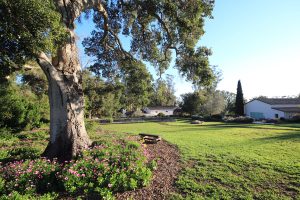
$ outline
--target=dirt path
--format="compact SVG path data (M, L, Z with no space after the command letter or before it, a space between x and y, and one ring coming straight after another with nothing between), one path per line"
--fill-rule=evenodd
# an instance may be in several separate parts
M177 191L174 186L178 173L180 169L180 165L179 158L180 160L179 152L176 146L169 143L163 140L155 144L147 144L145 148L149 155L148 156L149 160L157 159L157 169L153 172L153 176L151 184L147 187L135 190L136 191L129 191L122 193L116 194L116 198L120 200L126 199L143 200L151 200L153 199L158 200L163 199L167 199L169 193Z

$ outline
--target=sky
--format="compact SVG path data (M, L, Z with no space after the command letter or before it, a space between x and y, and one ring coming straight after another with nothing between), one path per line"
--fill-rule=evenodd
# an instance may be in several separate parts
M205 25L205 34L199 42L199 46L206 46L212 49L213 54L210 58L211 65L217 65L222 72L222 80L218 86L218 90L224 90L236 93L237 81L241 80L244 96L245 98L250 99L261 95L271 97L291 96L300 94L300 0L225 0L216 0L213 15L214 19L207 19ZM78 44L80 51L80 57L84 66L89 58L84 53L81 42L84 37L88 36L93 28L93 24L84 22L77 26L76 32L79 37ZM165 72L175 76L175 82L176 96L193 91L192 85L179 76L178 72L175 69L171 68ZM147 66L156 79L155 71L150 65Z

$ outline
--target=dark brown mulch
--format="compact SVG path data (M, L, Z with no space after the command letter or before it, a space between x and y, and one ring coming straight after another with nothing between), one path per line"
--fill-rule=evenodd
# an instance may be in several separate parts
M120 200L127 199L143 200L152 199L158 200L163 199L167 199L169 193L176 192L176 189L174 185L176 180L177 175L181 167L179 160L180 159L179 152L176 146L169 143L163 140L155 144L146 144L145 147L148 153L148 160L156 159L157 164L157 169L153 173L152 181L149 186L133 191L129 191L122 193L116 194L116 198Z

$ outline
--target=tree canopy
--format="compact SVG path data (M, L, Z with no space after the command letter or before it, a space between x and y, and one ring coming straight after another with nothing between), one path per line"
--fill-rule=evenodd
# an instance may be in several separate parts
M134 99L138 99L138 105L147 104L147 86L151 78L146 69L145 62L151 63L161 75L170 66L172 53L176 55L175 66L186 79L197 85L207 85L211 83L214 75L208 60L211 50L205 47L198 47L197 43L204 33L204 24L205 18L210 17L214 4L214 0L181 0L177 1L163 0L109 0L105 1L95 0L0 0L0 78L6 81L6 76L19 69L28 61L35 60L42 69L47 78L49 88L48 93L50 105L50 141L43 155L51 158L58 157L63 160L79 154L82 150L91 144L84 125L84 101L82 83L82 74L76 46L76 37L74 32L76 19L80 19L82 12L92 16L95 25L95 29L90 37L84 40L85 52L95 59L89 70L109 81L119 80L126 83ZM109 94L104 100L104 106L112 107L106 103L116 98ZM130 47L125 49L123 41L127 37L130 42ZM40 93L44 89L40 87L35 91ZM29 76L29 80L36 81Z
M49 53L54 53L57 47L57 45L62 43L66 36L65 30L61 22L61 15L57 12L52 0L46 0L42 1L38 0L0 0L0 75L0 79L5 81L5 77L9 75L13 72L19 69L28 61L36 59L36 54L42 51Z
M96 25L96 30L92 32L91 37L85 39L83 43L87 54L96 58L91 68L92 71L107 78L120 74L124 74L128 73L128 65L131 67L143 65L142 60L151 63L161 74L169 67L171 60L172 50L176 53L176 66L183 76L195 84L210 84L213 76L208 60L208 56L211 55L211 50L204 47L195 48L197 43L204 32L203 27L205 17L211 17L211 13L214 1L202 0L180 1L165 1L149 0L145 1L133 0L131 1L104 1L105 12L93 12L93 20ZM125 49L120 38L121 36L131 40L129 49ZM131 64L140 62L139 65Z

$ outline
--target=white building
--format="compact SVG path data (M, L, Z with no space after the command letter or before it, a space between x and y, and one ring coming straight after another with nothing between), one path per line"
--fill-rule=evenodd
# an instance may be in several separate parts
M146 116L156 116L160 113L162 113L166 116L174 115L174 111L179 108L175 106L158 106L156 107L148 107L144 109L143 109Z
M291 118L296 115L300 115L300 98L260 98L252 100L245 104L245 113L246 115L256 119L273 119L284 118L288 119Z

